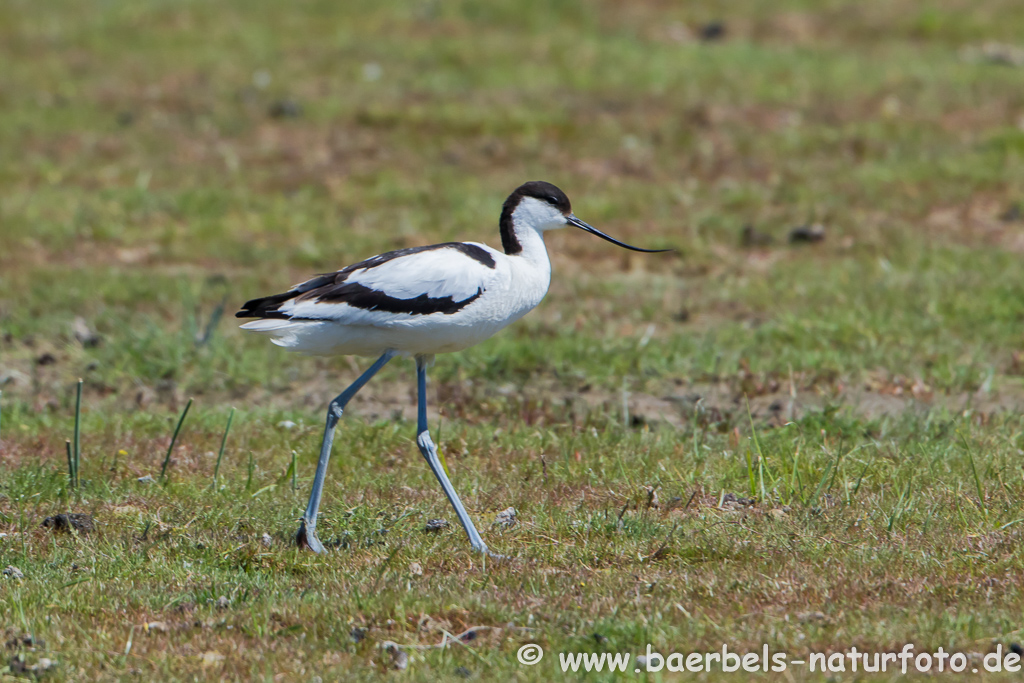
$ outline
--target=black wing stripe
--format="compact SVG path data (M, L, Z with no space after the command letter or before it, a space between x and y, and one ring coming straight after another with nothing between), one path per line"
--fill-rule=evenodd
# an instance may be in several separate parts
M357 283L346 283L335 287L317 296L316 301L327 303L344 303L355 308L371 311L379 311L398 314L427 315L439 313L449 315L458 312L479 298L484 292L483 288L478 288L477 292L469 298L457 302L451 297L430 297L425 294L409 299L402 299L389 296L383 292L369 288ZM291 317L277 311L279 317L297 320L316 320L319 318L303 317Z
M430 297L426 294L410 299L400 299L357 283L346 283L347 278L356 270L370 270L397 258L417 253L447 248L452 248L491 269L497 268L493 256L486 250L476 245L458 242L453 242L388 252L349 266L335 273L321 275L306 282L285 293L250 300L235 314L237 318L249 318L311 320L316 318L294 317L279 310L281 305L292 299L319 301L333 303L345 303L356 308L414 315L427 315L435 313L453 314L473 302L484 293L480 287L472 297L456 302L453 297Z

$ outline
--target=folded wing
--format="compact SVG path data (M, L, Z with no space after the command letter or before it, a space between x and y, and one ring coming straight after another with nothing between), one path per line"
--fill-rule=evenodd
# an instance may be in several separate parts
M333 321L345 324L381 324L397 318L435 314L448 315L458 312L481 297L495 273L495 261L489 249L475 243L447 243L389 252L347 267L335 273L322 275L295 286L287 292L247 302L235 317L269 320L304 320Z

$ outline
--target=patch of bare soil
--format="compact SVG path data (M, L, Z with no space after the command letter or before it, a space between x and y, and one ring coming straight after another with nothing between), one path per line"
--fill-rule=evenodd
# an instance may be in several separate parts
M1013 205L1008 208L1006 202L999 198L983 196L977 196L966 204L955 206L935 207L925 218L925 225L931 232L968 243L981 243L1002 248L1013 253L1024 253L1024 221L1020 220L1019 207Z

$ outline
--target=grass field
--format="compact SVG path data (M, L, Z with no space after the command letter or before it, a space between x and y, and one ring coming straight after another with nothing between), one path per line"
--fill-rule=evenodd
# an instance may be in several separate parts
M977 669L986 653L1024 641L1024 419L1024 65L1017 64L1024 14L1016 0L700 2L252 2L9 0L0 7L0 566L17 568L0 578L0 675L60 680L615 680L610 673L562 674L557 652L734 651L810 652L937 650L966 652ZM464 238L496 245L499 204L520 182L547 179L565 189L581 219L636 245L677 248L677 255L633 255L576 231L549 235L554 283L540 308L484 345L439 359L431 374L432 429L457 487L490 547L513 558L500 564L474 555L415 445L413 364L393 362L358 397L340 426L318 526L335 551L316 557L290 545L313 473L326 405L368 362L295 357L239 331L230 316L244 300L389 249ZM73 437L77 379L83 378L80 486L70 486L64 441ZM96 519L91 533L59 533L42 520L70 510ZM860 673L814 674L794 665L780 680L854 680ZM162 484L159 476L178 416L193 398ZM548 655L533 668L518 664L517 650L537 642ZM824 241L789 243L792 228L819 224ZM213 477L226 421L235 412L216 482ZM518 510L514 527L491 524L509 506ZM438 534L424 531L431 518L452 522Z

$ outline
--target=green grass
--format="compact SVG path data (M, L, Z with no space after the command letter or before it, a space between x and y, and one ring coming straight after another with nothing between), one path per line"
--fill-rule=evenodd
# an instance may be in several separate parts
M0 578L1 671L12 676L48 657L56 680L368 680L560 680L556 653L732 650L819 651L957 650L981 655L1020 640L1024 450L1024 220L1024 132L1021 69L964 59L962 47L1020 40L1024 19L1015 2L743 2L174 3L6 3L0 10L0 528L0 565L20 568L25 578ZM499 202L526 179L548 179L566 190L579 217L636 245L677 248L677 256L631 255L580 234L552 234L553 287L540 308L490 341L439 361L430 373L431 424L456 486L490 546L514 559L500 564L474 556L415 445L411 364L392 363L360 393L340 426L318 530L336 551L316 558L290 547L319 451L324 408L366 362L295 357L239 331L229 316L241 302L384 250L461 238L495 243ZM65 536L40 526L45 517L69 511L95 515L97 531ZM70 486L65 441L75 436L75 388L83 377L79 487ZM788 245L788 230L812 222L826 227L823 244ZM548 654L534 669L516 663L517 649L537 641ZM724 41L700 42L698 28L715 19L727 23ZM411 654L407 672L391 674L390 640ZM273 118L269 109L285 98L301 106L299 117ZM774 238L768 247L742 246L745 225ZM513 505L520 521L508 530L491 525L496 513ZM75 338L76 316L101 337L95 346ZM430 648L474 627L472 642ZM426 520L443 516L452 527L426 534ZM172 449L172 435L189 399L195 400ZM793 668L795 680L827 680Z

